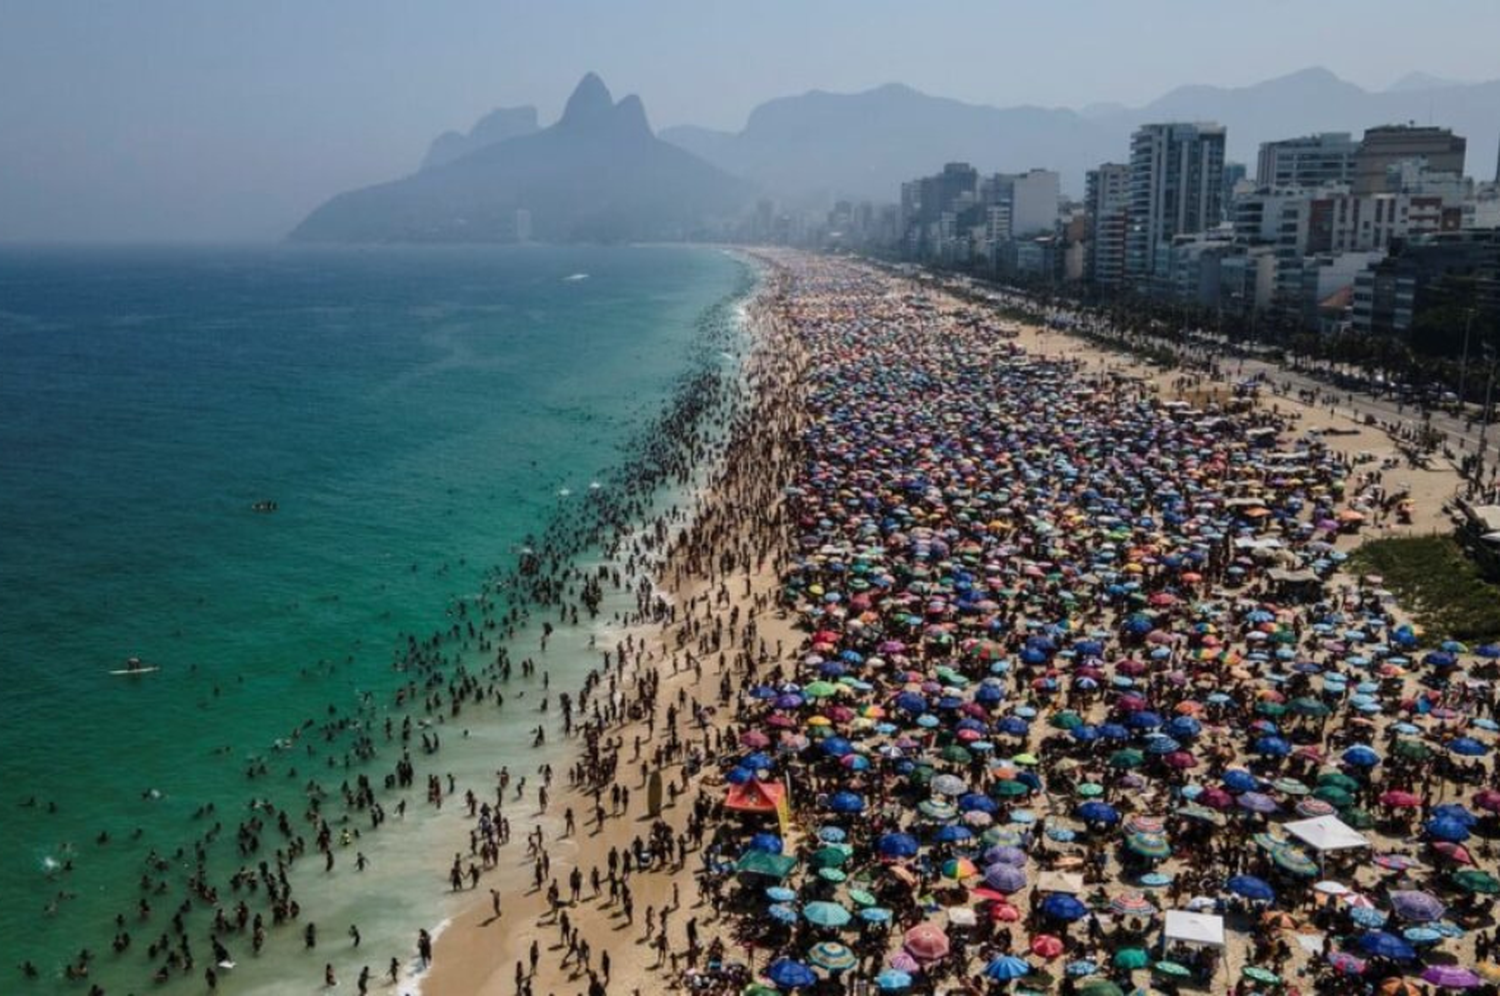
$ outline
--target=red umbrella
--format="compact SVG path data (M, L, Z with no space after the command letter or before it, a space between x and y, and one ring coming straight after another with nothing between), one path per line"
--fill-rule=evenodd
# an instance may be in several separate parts
M1421 805L1421 798L1409 791L1399 790L1389 790L1378 797L1381 804L1395 808L1414 808Z
M1475 863L1471 855L1464 846L1452 842L1443 841L1432 844L1433 850L1455 864L1471 865Z
M1033 953L1045 959L1053 959L1061 955L1064 949L1064 942L1058 937L1052 935L1043 934L1033 937L1030 948Z
M904 949L914 957L924 961L936 961L946 957L950 949L949 938L935 923L923 922L907 931L904 938Z
M1197 766L1198 761L1192 754L1182 751L1176 751L1163 756L1163 762L1166 766L1178 770L1186 770Z
M1500 791L1492 789L1486 789L1477 793L1473 801L1476 807L1491 812L1500 812Z
M1234 804L1234 798L1222 788L1212 787L1203 791L1196 801L1210 808L1224 810L1231 808Z
M754 749L760 749L770 745L770 739L764 732L752 730L744 734L740 738L740 743L745 746Z

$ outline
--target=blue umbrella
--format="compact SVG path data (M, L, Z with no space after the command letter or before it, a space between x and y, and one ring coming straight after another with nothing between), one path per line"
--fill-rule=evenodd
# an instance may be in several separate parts
M770 768L774 765L774 758L764 752L755 752L747 755L738 762L739 766L747 769L754 770Z
M1223 784L1226 790L1231 793L1236 794L1254 790L1258 784L1257 779L1248 772L1238 769L1233 769L1226 772L1223 778Z
M1382 910L1371 907L1354 907L1349 913L1351 920L1358 926L1368 929L1383 927L1389 918L1389 914Z
M1026 736L1029 732L1030 726L1025 720L1017 716L1007 716L1000 720L996 727L998 733L1014 736Z
M1474 827L1479 821L1478 817L1461 804L1453 803L1446 803L1433 807L1432 812L1432 817L1437 818L1454 820L1468 827Z
M1054 893L1047 896L1041 904L1041 911L1044 916L1061 921L1070 922L1080 919L1088 914L1088 908L1074 896L1063 893Z
M1410 960L1414 958L1416 953L1412 945L1397 935L1383 931L1373 931L1359 936L1355 945L1366 955L1400 961Z
M1245 898L1257 901L1272 901L1275 897L1275 893L1271 886L1263 880L1254 876L1245 875L1231 877L1226 884L1230 891Z
M868 907L859 911L857 915L867 923L878 924L889 923L892 919L892 913L890 909L879 907Z
M880 990L890 991L904 989L910 987L913 980L910 974L894 969L889 968L880 972L875 978L875 984Z
M984 976L997 981L1008 981L1024 977L1032 971L1030 964L1023 959L1010 955L1002 955L989 962L984 971Z
M766 969L765 976L780 989L793 989L815 985L819 978L814 971L806 965L790 959L782 959L773 963Z
M737 785L744 784L755 779L757 776L755 771L740 766L736 766L729 771L725 777L730 784Z
M1097 727L1085 724L1075 727L1069 731L1069 735L1075 740L1081 743L1089 743L1097 740L1101 738L1101 733Z
M860 813L865 809L865 803L863 797L850 791L838 791L826 800L826 807L833 812L852 814Z
M953 843L965 841L971 839L974 835L971 829L961 824L950 824L940 827L933 836L934 840L941 843Z
M926 699L920 694L913 692L903 692L896 697L895 705L898 710L912 714L920 714L925 712L927 707Z
M1436 840L1459 843L1468 839L1470 835L1469 829L1460 821L1450 818L1439 817L1431 820L1425 825L1425 831L1428 836Z
M1098 971L1098 963L1088 959L1081 959L1067 963L1064 968L1065 973L1070 976L1081 977L1090 975Z
M796 922L798 917L797 911L791 906L783 903L778 903L768 907L766 912L771 919L784 924L792 924Z
M783 842L779 836L768 833L756 833L751 838L747 846L747 851L760 851L773 854L782 854Z
M1126 720L1126 726L1136 729L1153 729L1162 725L1162 718L1157 713L1147 710L1131 713Z
M1366 745L1354 745L1343 752L1342 758L1346 763L1358 768L1372 768L1380 762L1380 757L1374 749Z
M1291 745L1283 738L1272 736L1264 736L1255 741L1253 748L1256 753L1271 757L1284 757L1291 753Z
M1128 740L1130 737L1130 731L1124 726L1118 723L1105 723L1099 726L1099 734L1103 739L1112 740Z
M1182 739L1187 739L1198 735L1202 728L1201 723L1193 717L1184 715L1174 718L1166 725L1165 730L1170 736Z
M787 903L793 901L797 898L797 894L794 890L781 886L773 886L765 889L765 895L775 903Z
M957 805L961 812L976 811L992 814L998 813L999 804L982 793L970 792L958 798Z
M1489 752L1489 748L1481 742L1469 737L1460 737L1450 741L1447 745L1448 750L1455 754L1472 757L1483 756Z
M1112 825L1120 821L1120 815L1112 805L1098 801L1089 801L1080 805L1076 811L1079 818L1089 823L1097 823L1107 825Z
M823 740L821 746L825 754L835 757L841 757L853 753L854 749L852 744L848 739L835 736Z
M908 834L902 833L888 833L881 836L878 840L876 846L877 853L883 857L896 858L905 858L915 856L919 849L919 844L916 838Z

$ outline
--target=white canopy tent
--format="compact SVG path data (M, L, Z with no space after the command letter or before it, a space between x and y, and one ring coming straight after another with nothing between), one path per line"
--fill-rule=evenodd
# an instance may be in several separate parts
M1214 914L1190 912L1181 910L1167 910L1166 915L1164 933L1164 941L1220 947L1225 946L1224 923L1222 916Z
M1328 851L1370 846L1370 840L1335 816L1327 815L1283 824L1286 830L1320 853Z

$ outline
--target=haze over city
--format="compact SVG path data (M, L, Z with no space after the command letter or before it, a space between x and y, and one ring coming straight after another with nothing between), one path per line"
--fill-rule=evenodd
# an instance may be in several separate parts
M394 3L75 4L14 0L0 15L0 241L277 240L320 202L341 191L410 173L439 132L467 129L492 107L534 105L543 124L554 121L581 74L597 70L617 94L639 94L655 130L686 124L737 132L757 104L815 89L849 94L896 81L931 95L1004 108L1021 105L1083 109L1102 104L1144 105L1183 84L1241 87L1317 65L1367 90L1500 77L1500 6L1481 0L1446 1L1416 17L1407 5L1361 2L1237 4L1184 2L1032 4L772 3L751 5L455 2L417 7Z

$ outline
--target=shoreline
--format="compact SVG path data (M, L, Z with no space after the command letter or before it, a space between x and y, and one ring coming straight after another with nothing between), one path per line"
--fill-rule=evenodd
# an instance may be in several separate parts
M702 507L667 570L674 582L666 588L685 617L666 616L636 628L629 637L630 659L641 679L634 687L641 717L606 731L622 758L628 741L660 742L665 705L685 706L691 689L713 703L713 682L722 682L715 714L698 716L703 755L724 759L723 745L737 743L737 731L755 718L753 712L730 711L731 677L741 681L741 696L760 667L798 659L802 638L775 603L791 535L783 528L780 555L768 555L767 492L791 483L790 450L801 444L794 430L808 415L800 406L799 379L808 361L790 324L801 303L770 293L770 344L797 351L751 408L775 413L738 443L764 460L759 469L769 478L760 491L721 481L698 498ZM585 887L576 900L549 911L540 887L504 899L504 914L497 923L474 903L443 936L434 968L424 979L424 996L622 991L678 984L674 974L662 979L661 972L677 965L690 940L716 936L726 923L700 890L698 846L713 826L709 793L723 787L710 764L694 784L687 771L698 763L683 745L667 763L684 788L661 815L678 842L678 854L658 869L628 877L636 914L628 924L620 904ZM1215 378L1155 370L1065 334L1025 325L1015 341L1035 361L1065 362L1073 380L1106 383L1115 378L1139 379L1153 396L1202 404L1230 400L1230 373ZM1371 512L1367 528L1389 534L1430 531L1442 527L1440 505L1457 480L1452 472L1385 465L1393 442L1357 423L1327 443L1339 449L1369 479L1350 477L1360 491L1396 478L1416 504L1411 524L1397 526L1387 508ZM621 811L628 821L610 815L596 831L586 816L555 871L543 876L566 884L565 873L603 868L609 848L623 849L651 825L642 812L643 781L634 768L605 783L626 786L635 798ZM693 658L692 634L699 638L698 651L713 654L701 636L714 617L721 626L727 618L766 625L778 652L753 655L740 647L726 672L710 659L665 674L667 661ZM1254 402L1287 435L1351 419L1283 396ZM745 549L758 548L761 554L733 592L723 588L725 575L702 555L702 543L713 540L740 552L728 565L738 580ZM646 940L662 936L661 930L642 932L645 907L672 910L664 959ZM767 287L781 282L794 260L768 262ZM584 808L588 793L571 788L559 804ZM890 293L919 291L915 282L883 278ZM728 950L757 967L754 948L742 948L728 937ZM1360 580L1333 573L1333 584L1364 590ZM537 969L513 972L528 961L533 940L538 944ZM748 515L754 528L736 530L735 515ZM1244 956L1237 950L1228 953L1218 971ZM608 952L611 977L604 979L601 954ZM645 716L655 717L656 740L643 730L653 729ZM528 866L518 861L512 874L523 875ZM1312 970L1300 957L1294 960L1299 970Z

